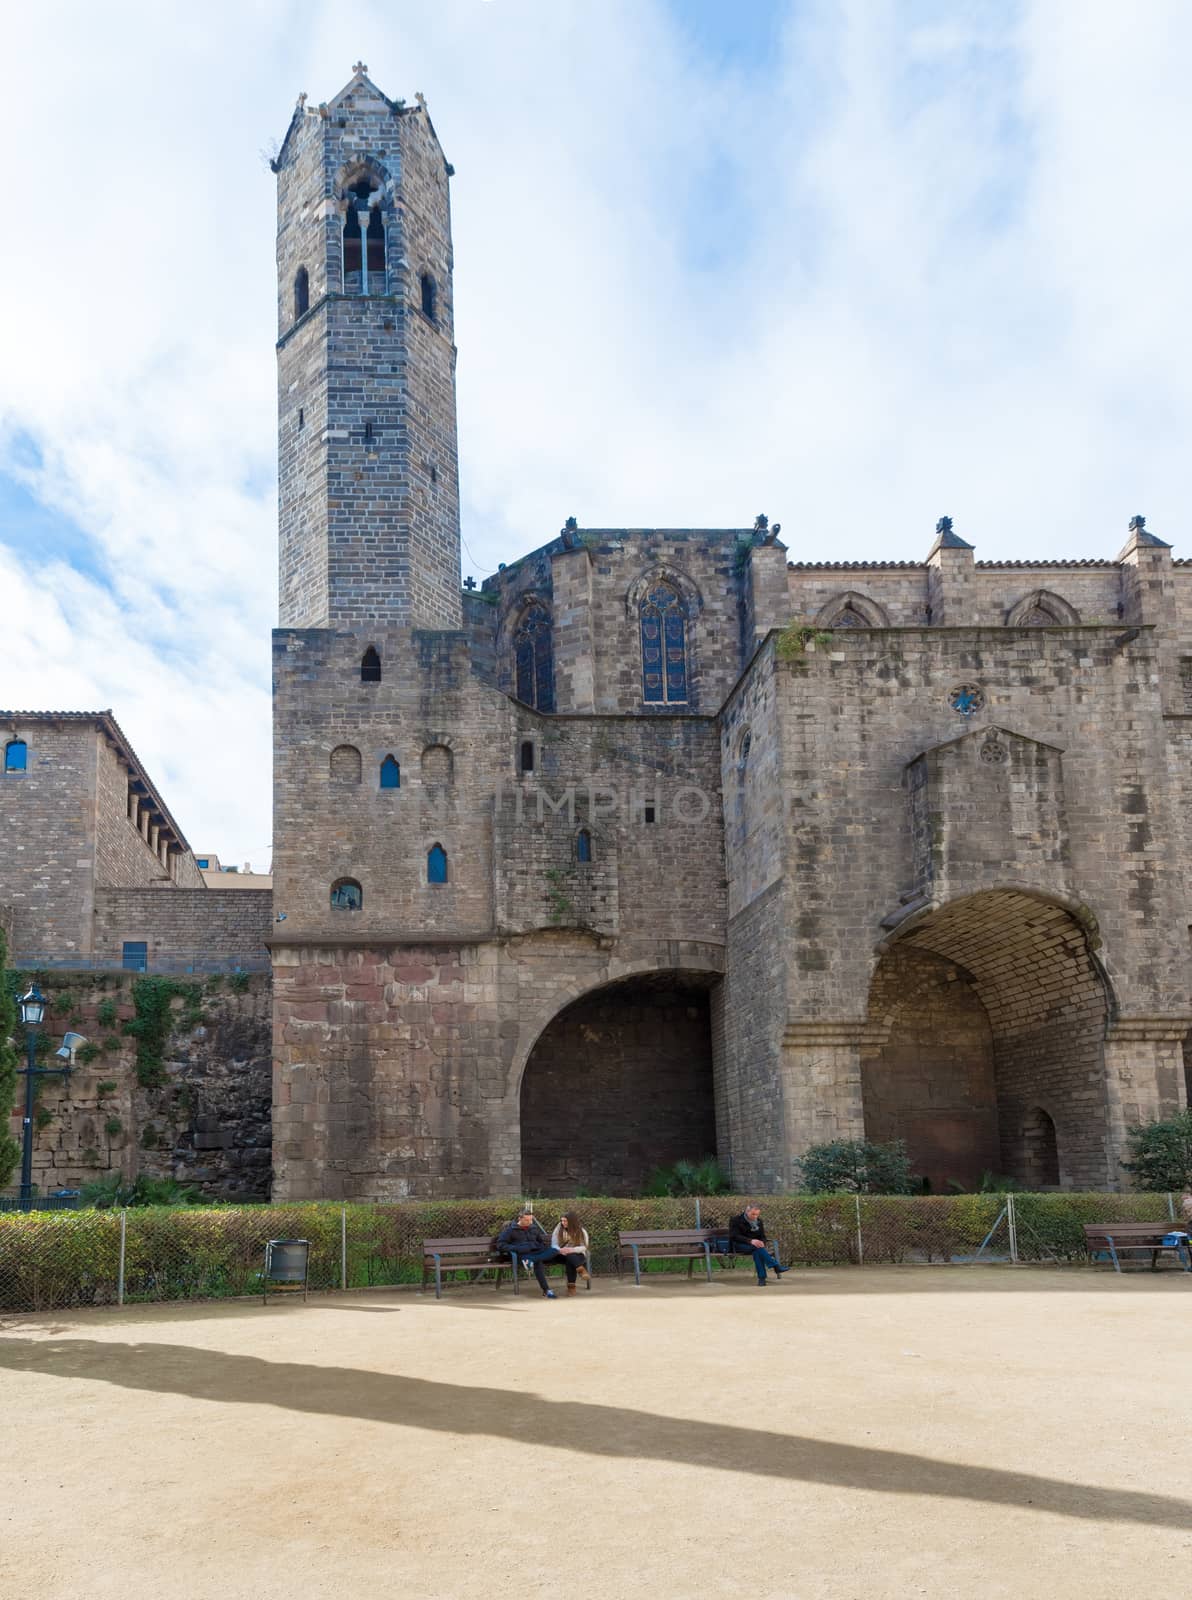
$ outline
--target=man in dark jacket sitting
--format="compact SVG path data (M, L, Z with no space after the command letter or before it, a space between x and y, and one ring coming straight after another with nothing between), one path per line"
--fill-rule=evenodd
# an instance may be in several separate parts
M776 1258L766 1247L766 1231L760 1215L760 1207L749 1204L742 1213L732 1218L729 1230L729 1245L732 1252L752 1255L760 1287L767 1284L766 1268L770 1268L778 1279L788 1269L781 1266Z
M551 1247L549 1239L530 1211L520 1212L516 1221L506 1224L496 1239L497 1250L508 1254L513 1261L515 1273L520 1270L520 1263L523 1259L531 1266L543 1294L548 1298L556 1298L548 1283L543 1263L564 1258Z

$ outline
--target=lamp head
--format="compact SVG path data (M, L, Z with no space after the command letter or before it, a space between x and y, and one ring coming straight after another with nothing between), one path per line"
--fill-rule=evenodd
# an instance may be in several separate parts
M25 994L19 997L18 1003L22 1022L28 1027L37 1027L43 1022L47 1006L45 998L33 982Z

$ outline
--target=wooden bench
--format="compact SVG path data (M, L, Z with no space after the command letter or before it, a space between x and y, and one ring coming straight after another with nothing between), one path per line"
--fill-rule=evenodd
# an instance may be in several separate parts
M708 1282L712 1282L712 1240L724 1233L723 1229L702 1228L698 1229L646 1230L620 1231L619 1236L619 1261L632 1260L635 1285L641 1286L641 1264L654 1260L687 1260L689 1279L696 1261L704 1262Z
M1116 1271L1121 1272L1120 1253L1141 1252L1151 1254L1151 1270L1157 1270L1158 1255L1167 1252L1175 1255L1186 1271L1192 1271L1192 1257L1187 1240L1179 1244L1163 1244L1164 1238L1172 1234L1187 1232L1177 1223L1109 1222L1083 1225L1086 1246L1091 1256L1098 1252L1108 1252Z
M494 1272L494 1287L499 1290L502 1271L511 1273L515 1294L519 1292L518 1267L514 1260L495 1249L491 1235L466 1237L430 1238L423 1240L422 1289L426 1287L428 1276L433 1270L436 1300L442 1296L442 1276L445 1271L470 1271L473 1275L473 1283L485 1271Z

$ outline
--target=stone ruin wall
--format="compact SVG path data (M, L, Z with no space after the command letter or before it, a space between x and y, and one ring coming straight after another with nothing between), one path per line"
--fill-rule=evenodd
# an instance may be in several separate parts
M136 1039L123 1031L137 1016L133 990L139 974L73 971L35 974L50 1003L45 1034L52 1052L68 1028L83 1034L101 1052L92 1059L78 1059L69 1080L43 1079L34 1142L33 1175L40 1194L79 1187L118 1171L130 1183L140 1174L194 1183L212 1200L268 1200L271 1174L271 1048L272 980L269 974L171 980L186 989L170 1002L173 1022L162 1053L162 1082L154 1087L138 1082ZM10 1132L20 1139L21 1105L15 1106Z

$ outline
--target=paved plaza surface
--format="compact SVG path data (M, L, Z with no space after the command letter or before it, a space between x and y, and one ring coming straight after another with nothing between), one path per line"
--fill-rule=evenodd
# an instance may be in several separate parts
M995 1268L806 1270L760 1292L741 1270L710 1287L674 1278L638 1289L608 1279L570 1301L483 1287L452 1290L442 1304L407 1289L283 1302L151 1307L0 1318L0 1379L6 1447L0 1459L0 1593L30 1600L251 1600L554 1596L871 1600L899 1597L1180 1597L1192 1590L1192 1412L1188 1379L1192 1283L1182 1273Z

